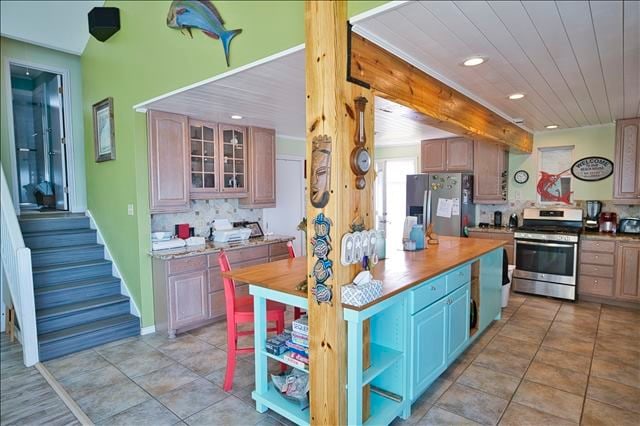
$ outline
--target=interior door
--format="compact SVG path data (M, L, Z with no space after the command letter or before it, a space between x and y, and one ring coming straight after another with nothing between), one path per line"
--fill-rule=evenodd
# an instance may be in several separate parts
M304 233L296 229L305 214L304 197L304 159L282 158L276 158L276 207L264 209L263 212L266 231L276 234L296 236L296 238L293 242L294 250L297 255L304 255L306 247L304 245Z
M49 150L48 154L51 171L51 182L53 186L56 203L56 209L61 210L68 210L66 171L64 135L63 99L62 90L62 77L56 74L56 78L51 79L46 86L46 97L48 120L48 127L45 132L48 134Z

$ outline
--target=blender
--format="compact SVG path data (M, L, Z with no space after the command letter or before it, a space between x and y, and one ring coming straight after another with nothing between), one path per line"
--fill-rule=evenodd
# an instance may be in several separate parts
M586 213L585 228L586 230L597 231L599 230L599 217L602 207L602 202L593 200L586 201Z

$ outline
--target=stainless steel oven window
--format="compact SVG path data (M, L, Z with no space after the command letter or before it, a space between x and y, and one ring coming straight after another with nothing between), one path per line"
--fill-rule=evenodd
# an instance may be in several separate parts
M515 275L522 278L537 279L568 284L575 284L576 280L577 268L578 245L574 243L543 242L537 241L528 241L515 239L516 270Z

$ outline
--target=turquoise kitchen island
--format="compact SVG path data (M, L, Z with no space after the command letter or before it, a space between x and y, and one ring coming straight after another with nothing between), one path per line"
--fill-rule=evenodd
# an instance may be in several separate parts
M370 424L388 424L398 416L407 419L411 413L411 405L494 320L500 319L502 277L503 241L442 237L440 244L421 251L392 253L389 258L379 262L372 272L375 279L383 280L383 296L367 305L358 307L343 304L343 316L347 324L347 420L349 425ZM250 284L250 293L254 296L256 388L252 395L258 411L263 412L269 408L298 424L309 425L309 412L282 397L269 382L266 360L270 357L304 371L308 369L287 362L285 358L268 353L265 349L266 333L266 301L271 300L306 309L308 305L307 295L295 288L306 276L306 259L302 257L239 269L228 274L232 278ZM370 384L369 417L363 421L363 388ZM369 331L369 366L364 366L364 338L367 319ZM476 314L472 324L472 299L476 307Z

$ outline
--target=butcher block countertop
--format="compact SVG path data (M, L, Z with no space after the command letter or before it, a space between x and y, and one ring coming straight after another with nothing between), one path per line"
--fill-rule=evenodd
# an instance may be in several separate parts
M470 238L446 237L440 237L440 245L430 245L428 249L411 252L400 251L392 252L389 257L379 262L372 271L374 278L383 281L383 296L370 304L357 307L343 304L343 307L354 310L363 310L381 301L400 293L465 263L503 246L505 241ZM298 257L294 259L289 259L237 269L223 275L239 281L281 292L303 297L307 297L307 293L295 289L307 276L307 257ZM334 290L334 297L340 297L340 293Z

